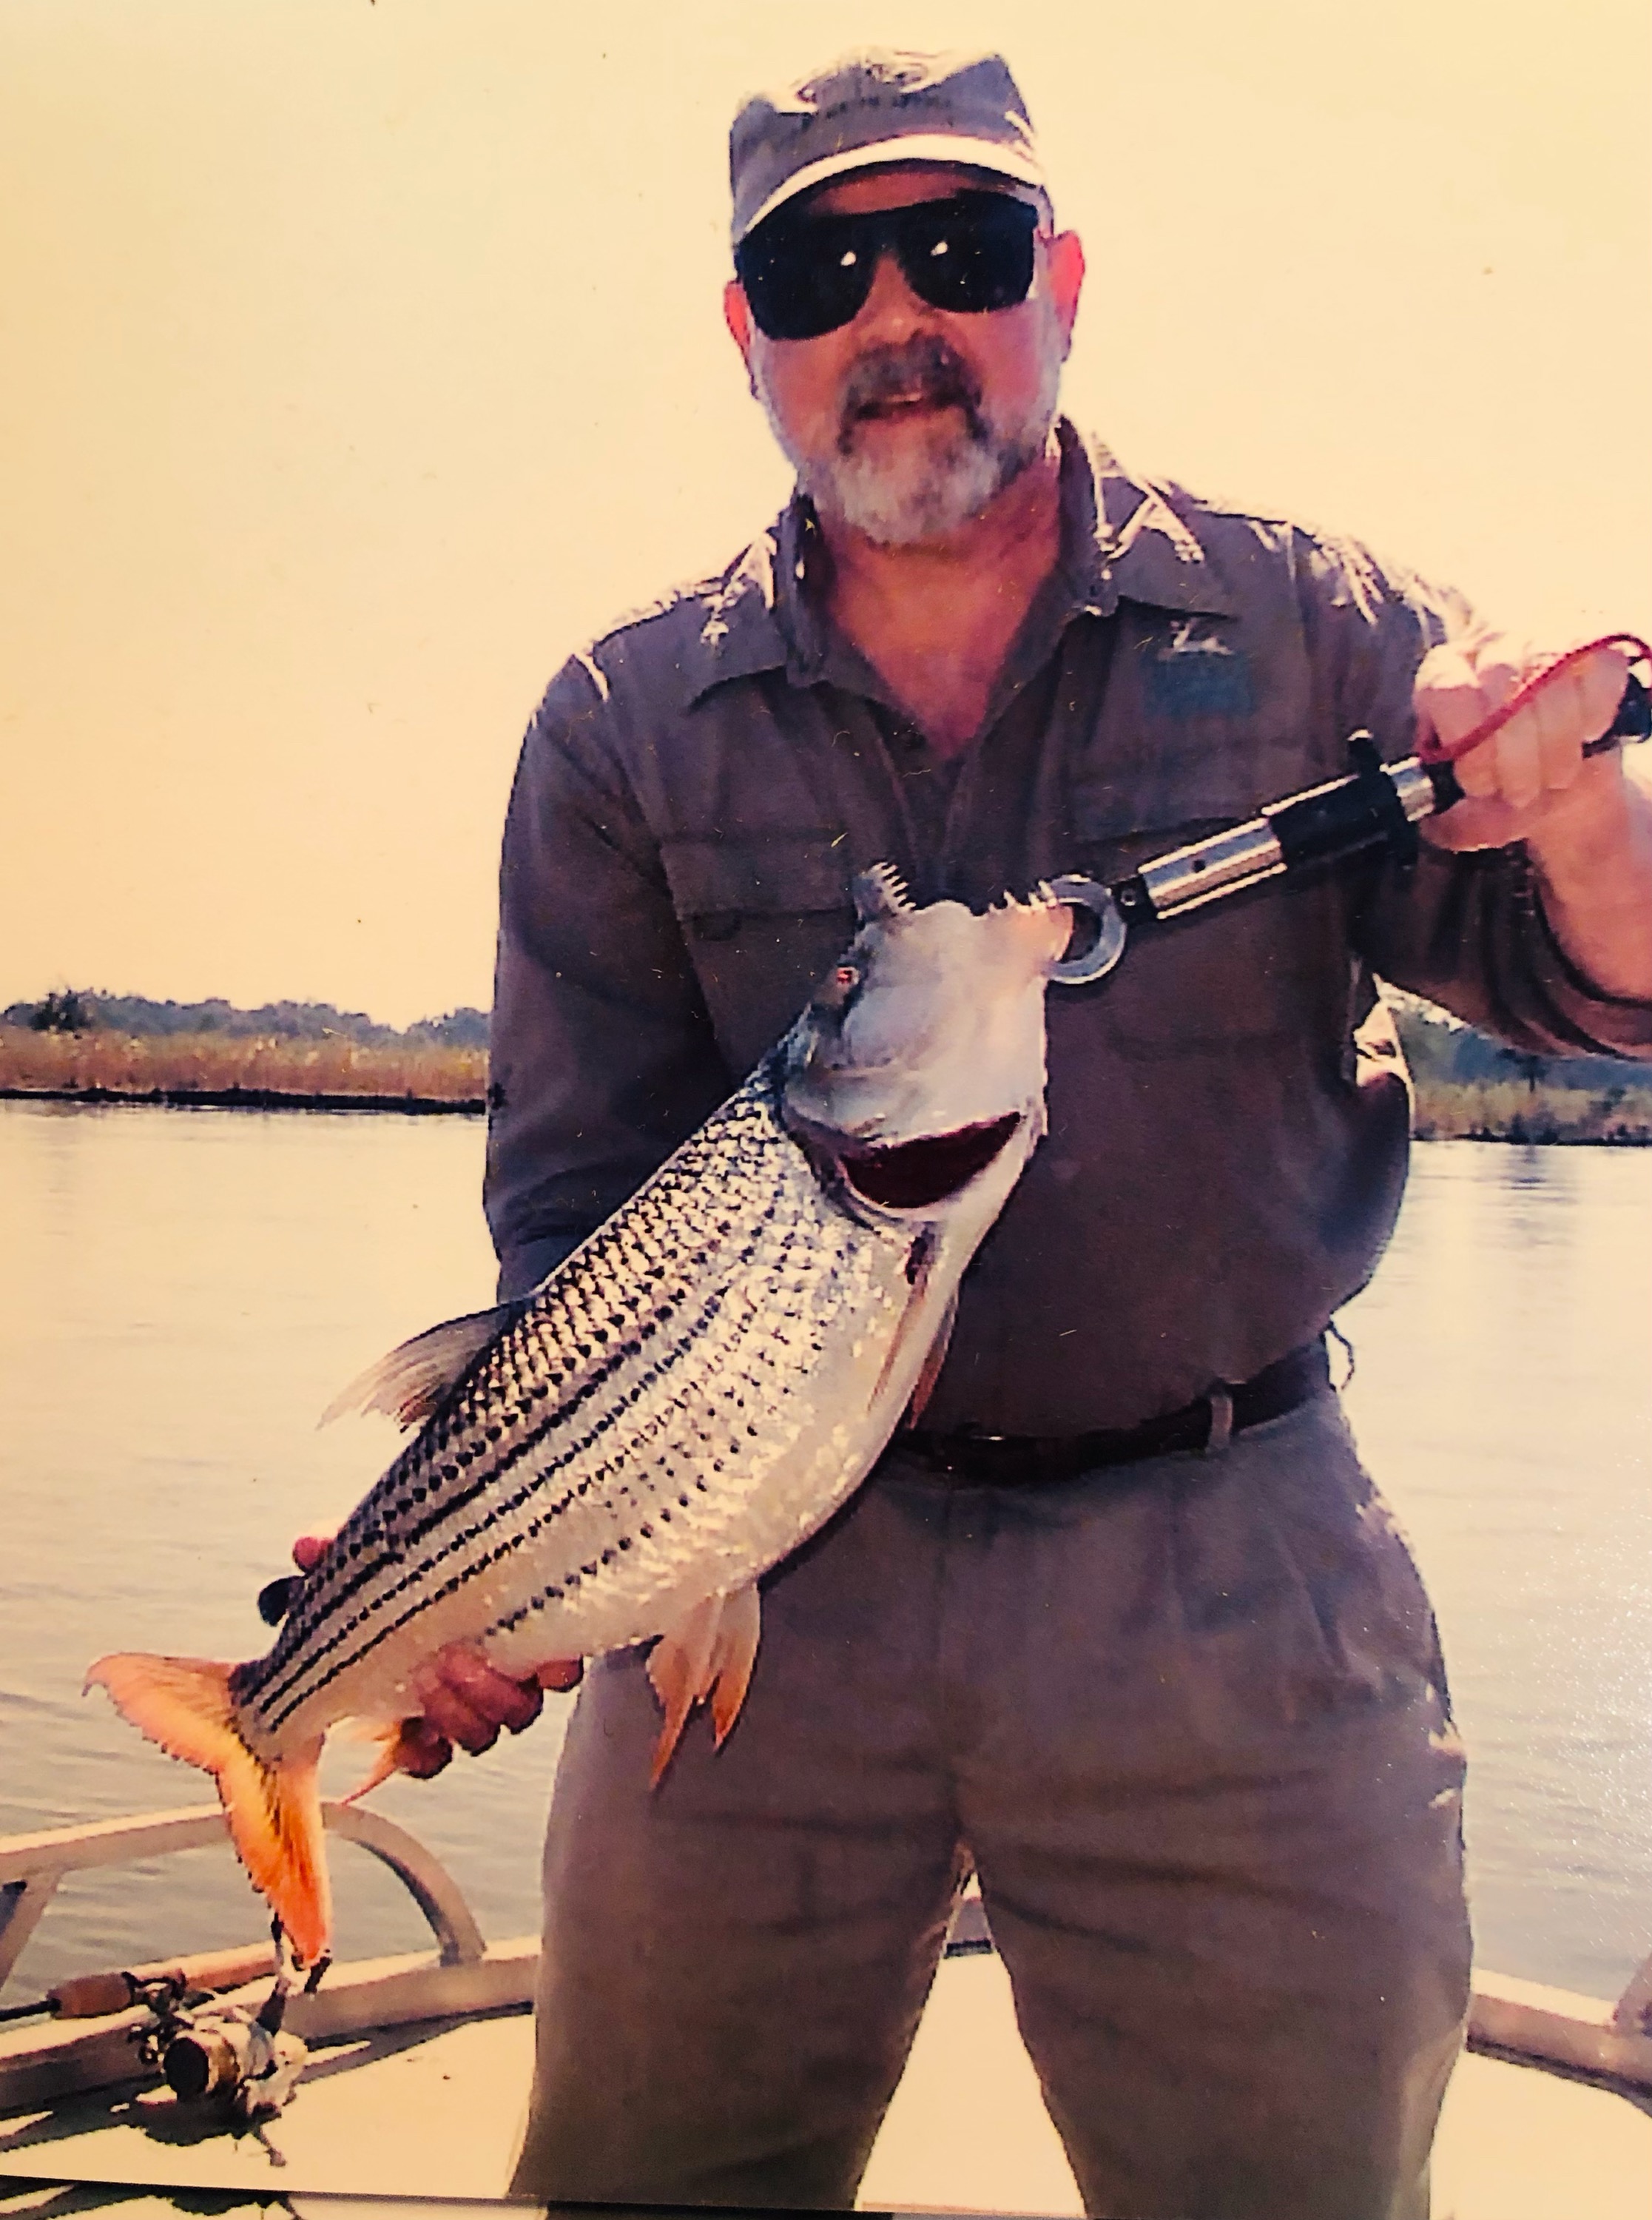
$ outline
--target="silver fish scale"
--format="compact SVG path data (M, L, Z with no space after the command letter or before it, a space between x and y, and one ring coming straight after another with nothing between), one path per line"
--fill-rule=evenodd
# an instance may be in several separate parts
M907 1305L912 1234L855 1219L834 1202L780 1119L777 1064L771 1058L564 1268L508 1331L482 1351L425 1426L347 1520L265 1657L237 1669L237 1712L249 1742L269 1751L310 1737L340 1718L391 1712L415 1666L448 1640L471 1640L501 1667L526 1670L551 1656L593 1654L658 1631L674 1606L751 1580L814 1530L856 1479L853 1415L821 1408L820 1375L838 1344L863 1381L865 1346L891 1340Z

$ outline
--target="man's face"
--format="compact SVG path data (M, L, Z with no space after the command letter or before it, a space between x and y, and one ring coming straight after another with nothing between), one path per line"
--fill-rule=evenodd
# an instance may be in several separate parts
M1044 450L1056 412L1061 369L1069 349L1084 266L1076 235L1039 234L1032 290L1020 305L974 315L934 309L913 292L893 253L881 256L866 302L851 322L814 339L772 340L757 329L738 279L728 286L725 313L778 441L820 511L886 545L910 545L945 537L976 515ZM951 167L913 165L862 172L823 190L809 202L808 213L851 215L903 207L981 188L978 174Z

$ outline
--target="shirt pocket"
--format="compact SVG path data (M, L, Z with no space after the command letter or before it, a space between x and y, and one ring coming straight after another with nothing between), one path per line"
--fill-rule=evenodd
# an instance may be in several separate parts
M1254 816L1283 789L1270 785L1270 774L1287 781L1297 764L1294 751L1260 745L1247 727L1237 733L1152 733L1129 748L1094 745L1080 752L1069 774L1068 808L1073 831L1082 846L1128 849L1134 864ZM1144 846L1144 835L1156 836Z
M1125 1057L1152 1061L1282 1043L1312 1032L1318 1013L1334 1007L1345 984L1347 957L1340 950L1337 902L1323 885L1290 887L1277 878L1168 922L1133 932L1119 967L1090 991L1110 1045ZM1177 755L1160 753L1106 776L1080 765L1069 788L1069 808L1080 869L1113 884L1147 863L1257 816L1263 801L1287 791L1301 767L1283 751L1263 749L1256 755L1189 749Z
M734 1070L748 1069L784 1033L853 936L855 926L847 837L827 828L746 832L735 836L676 836L661 842L661 855L676 914L722 1051Z

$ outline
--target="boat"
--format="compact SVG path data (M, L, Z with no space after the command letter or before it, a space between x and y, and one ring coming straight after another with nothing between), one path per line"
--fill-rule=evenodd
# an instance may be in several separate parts
M190 2076L142 2062L140 2039L158 2028L156 1998L207 1998L189 2028L242 2027L272 1993L268 1945L183 1964L169 1988L161 1972L106 1976L47 2013L5 1992L19 1956L66 1875L220 1844L229 1854L222 1812L202 1805L0 1839L0 2220L46 2220L120 2204L124 2214L271 2212L271 2220L391 2220L400 2206L460 2214L502 2197L529 2082L537 1936L487 1942L452 1876L408 1830L368 1809L332 1803L323 1812L329 1833L383 1862L408 1890L431 1932L424 1951L334 1965L314 1993L293 1992L282 2023L296 2082L266 2115L190 2092ZM1613 2002L1482 1971L1476 1973L1466 2051L1448 2093L1435 2158L1435 2220L1644 2220L1652 2192L1652 1957ZM1015 2029L1007 1980L977 1894L960 1902L926 2014L863 2185L859 2209L889 2213L1055 2216L1080 2212L1078 2195Z

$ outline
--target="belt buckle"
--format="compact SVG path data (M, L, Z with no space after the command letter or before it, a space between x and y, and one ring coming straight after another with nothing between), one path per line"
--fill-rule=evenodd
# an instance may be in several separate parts
M1233 1433L1234 1404L1232 1393L1225 1384L1219 1384L1209 1391L1206 1399L1209 1408L1209 1428L1206 1442L1200 1453L1207 1457L1219 1456L1228 1449Z

